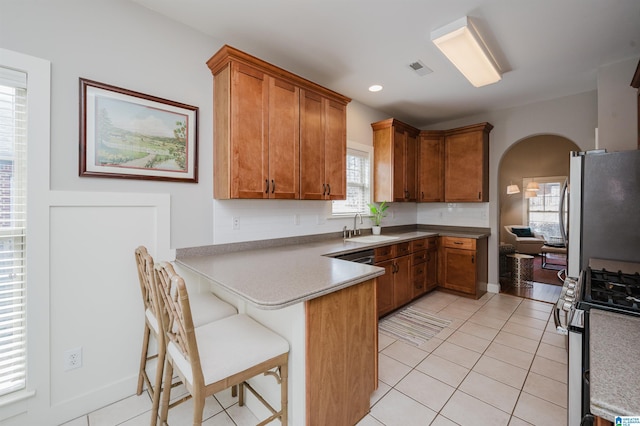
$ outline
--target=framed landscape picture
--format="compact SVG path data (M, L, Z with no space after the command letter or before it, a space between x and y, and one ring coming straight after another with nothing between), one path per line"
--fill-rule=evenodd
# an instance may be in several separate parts
M197 182L197 122L198 108L81 78L80 79L80 176L85 176L174 181Z

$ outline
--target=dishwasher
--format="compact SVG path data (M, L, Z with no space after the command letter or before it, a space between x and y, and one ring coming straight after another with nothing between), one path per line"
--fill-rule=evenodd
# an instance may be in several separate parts
M368 249L366 250L358 251L335 256L335 258L343 260L351 261L353 262L366 264L373 265L375 257L373 249Z

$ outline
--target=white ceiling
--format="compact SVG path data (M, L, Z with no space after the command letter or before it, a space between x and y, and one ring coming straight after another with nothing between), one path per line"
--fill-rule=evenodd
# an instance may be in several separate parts
M217 0L131 0L224 42L417 127L491 110L502 109L597 89L597 67L626 59L640 57L640 1L634 0ZM473 87L446 59L430 41L430 32L465 15L470 17L489 46L504 74L501 82L480 88ZM408 67L418 59L435 72L421 77ZM372 94L366 89L373 84L382 84L385 90Z

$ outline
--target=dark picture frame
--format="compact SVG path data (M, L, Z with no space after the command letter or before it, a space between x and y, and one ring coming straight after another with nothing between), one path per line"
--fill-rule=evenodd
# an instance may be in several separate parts
M80 162L79 175L83 177L97 177L173 181L197 183L198 179L198 107L188 105L86 79L80 77Z

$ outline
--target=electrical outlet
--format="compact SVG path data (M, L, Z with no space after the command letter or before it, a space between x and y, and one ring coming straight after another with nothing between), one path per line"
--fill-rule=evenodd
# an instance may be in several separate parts
M79 368L82 366L82 347L71 349L64 352L64 370L66 371Z
M232 229L235 230L239 230L240 228L240 218L238 217L233 217L232 224Z

